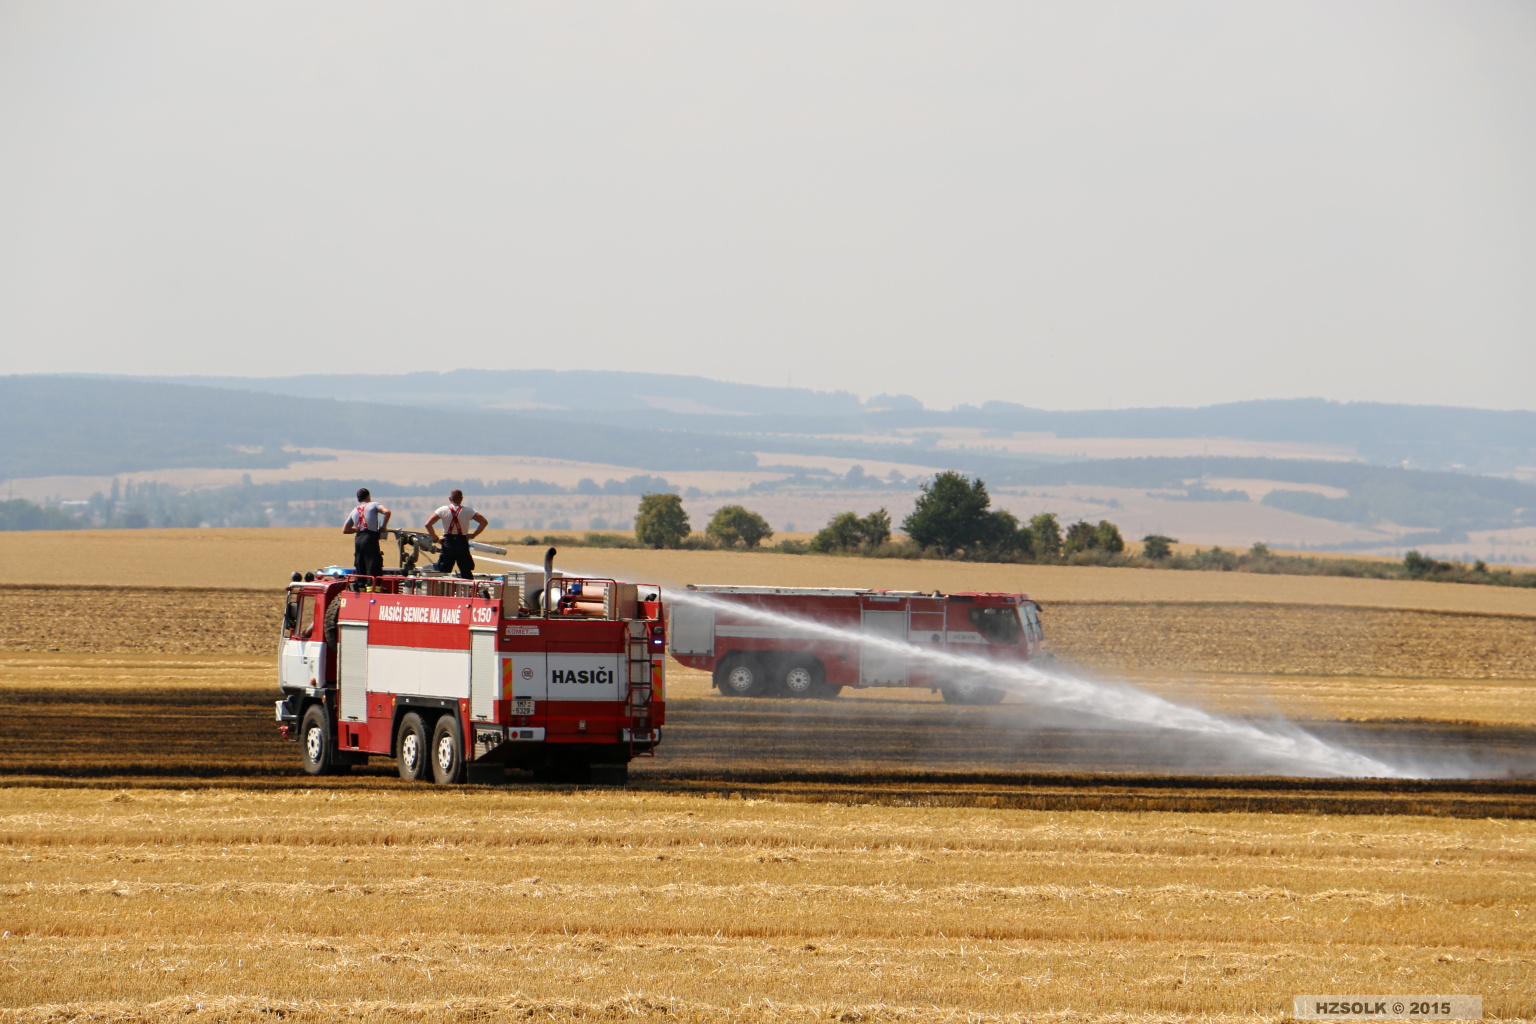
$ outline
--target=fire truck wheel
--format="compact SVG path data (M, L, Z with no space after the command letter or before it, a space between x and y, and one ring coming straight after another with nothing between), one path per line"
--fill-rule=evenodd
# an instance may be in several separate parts
M825 689L824 672L819 662L809 658L797 658L789 661L784 667L781 679L781 687L787 696L800 698L820 696L820 691Z
M401 720L396 743L398 772L401 778L408 781L420 781L426 779L430 773L429 754L429 733L420 715L408 712Z
M446 714L439 718L432 734L430 755L432 775L435 782L440 785L458 784L463 781L464 769L463 748L458 721L453 714Z
M341 606L340 600L333 600L327 607L324 618L324 628L323 632L324 640L327 644L335 645L338 641L339 614Z
M335 740L326 711L321 704L312 704L304 714L299 734L302 764L305 772L312 775L331 774L336 772L334 744Z
M721 695L739 697L760 696L766 688L766 674L762 666L756 659L742 655L736 655L726 660L718 670L717 686Z

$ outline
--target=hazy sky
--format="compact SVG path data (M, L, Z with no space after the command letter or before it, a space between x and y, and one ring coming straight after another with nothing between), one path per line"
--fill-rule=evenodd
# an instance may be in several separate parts
M0 328L5 371L250 374L518 366L691 372L731 380L914 394L933 406L1001 399L1060 409L1307 396L1536 409L1536 3L1496 2L825 3L82 3L0 0Z

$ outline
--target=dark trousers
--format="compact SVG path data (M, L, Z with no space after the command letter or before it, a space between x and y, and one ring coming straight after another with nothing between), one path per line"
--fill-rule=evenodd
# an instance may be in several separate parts
M378 531L368 530L360 530L355 534L354 549L354 573L363 576L381 576L383 572L383 558L380 546L380 536Z
M441 537L440 545L441 555L434 568L441 572L451 572L457 564L459 577L467 579L471 578L476 564L472 557L467 536L460 534L446 534Z

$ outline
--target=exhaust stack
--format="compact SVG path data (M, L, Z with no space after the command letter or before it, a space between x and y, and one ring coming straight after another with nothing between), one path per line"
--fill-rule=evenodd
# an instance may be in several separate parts
M548 618L550 607L550 597L553 586L553 566L557 551L556 547L551 547L546 550L543 564L544 570L544 590L541 600L543 617Z

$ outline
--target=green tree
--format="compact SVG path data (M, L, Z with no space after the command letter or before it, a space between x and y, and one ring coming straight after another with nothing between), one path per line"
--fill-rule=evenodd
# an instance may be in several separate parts
M0 531L61 530L79 529L81 522L59 509L40 506L23 499L0 500Z
M1113 554L1118 554L1124 551L1125 545L1123 538L1117 526L1106 520L1100 520L1095 529L1095 547Z
M990 499L984 483L979 478L969 480L959 472L947 471L937 475L932 482L921 484L921 493L912 512L903 522L903 529L912 540L922 548L934 548L946 555L984 545L996 537L996 524L989 509Z
M862 542L862 534L859 517L853 512L844 512L833 517L812 539L809 546L812 552L824 554L848 552L858 547Z
M1069 555L1088 550L1097 546L1097 533L1094 526L1083 520L1079 520L1069 526L1066 532L1063 545L1064 552Z
M726 505L716 510L706 528L706 535L720 545L726 547L742 546L749 549L757 547L759 543L773 535L768 523L761 515L740 505Z
M871 552L888 541L891 535L891 521L887 511L882 508L860 519L854 512L847 512L836 515L811 540L809 547L813 553L845 553L861 548Z
M1031 545L1031 554L1038 560L1056 560L1061 556L1063 541L1062 533L1056 515L1051 513L1040 513L1031 518L1027 531Z
M679 548L691 531L691 526L680 496L675 494L647 494L642 496L635 520L636 539L649 548Z
M1169 558L1172 554L1172 544L1179 542L1175 539L1161 534L1151 534L1143 537L1143 555L1150 560L1159 561Z
M891 538L891 517L883 507L859 520L860 531L864 545L871 550L875 549L888 542Z

